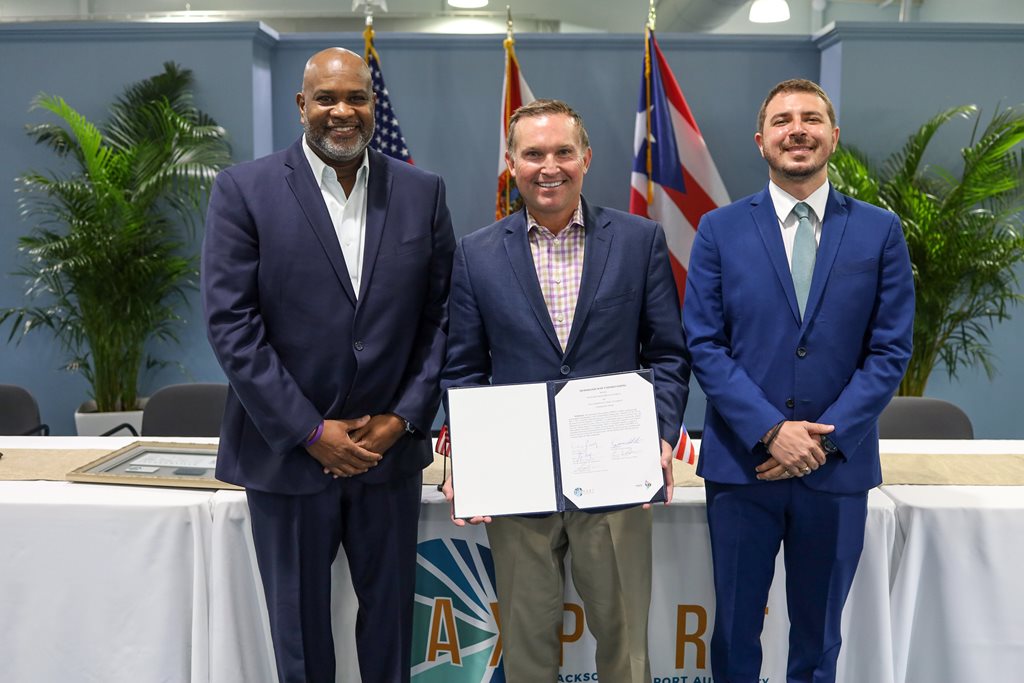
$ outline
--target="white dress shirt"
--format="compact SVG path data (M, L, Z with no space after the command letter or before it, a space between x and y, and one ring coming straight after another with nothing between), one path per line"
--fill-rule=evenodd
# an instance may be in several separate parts
M795 205L801 201L805 202L811 210L809 217L813 226L816 243L820 244L822 224L830 186L827 180L804 200L798 200L783 190L772 181L769 181L769 193L772 200L779 223L787 257L787 261L792 269L792 258L794 241L799 218L792 212Z
M317 180L339 242L355 295L359 297L365 240L368 172L368 154L364 153L362 163L357 171L355 183L350 194L346 196L345 192L337 178L336 172L315 154L303 135L302 142L303 150L314 176Z

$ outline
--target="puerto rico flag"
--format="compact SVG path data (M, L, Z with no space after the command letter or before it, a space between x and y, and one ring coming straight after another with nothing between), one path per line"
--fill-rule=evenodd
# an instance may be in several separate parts
M505 161L508 124L512 114L518 107L531 102L535 99L520 70L514 49L514 39L510 33L504 41L505 55L505 66L502 93L498 177L495 218L500 219L522 208L522 199L508 170Z
M708 211L729 203L729 197L682 92L656 42L653 30L647 27L645 31L644 70L635 127L634 149L635 157L631 177L630 212L659 222L665 230L681 307L685 291L686 270L694 237L700 218Z
M684 461L691 465L695 464L696 455L695 447L684 425L681 429L680 436L673 454L676 459Z

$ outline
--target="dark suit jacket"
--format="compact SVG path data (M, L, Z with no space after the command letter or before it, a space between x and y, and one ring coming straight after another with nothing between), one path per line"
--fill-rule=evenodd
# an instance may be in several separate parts
M702 217L691 254L683 314L695 372L709 400L697 474L716 483L757 483L754 468L768 457L759 441L774 424L785 419L835 424L832 438L841 451L802 483L817 490L852 493L868 490L881 482L878 448L877 418L897 388L911 354L914 302L911 264L899 220L894 214L830 190L804 320L800 319L791 274L775 211L767 189Z
M528 242L525 211L521 211L463 238L456 252L450 303L451 326L447 359L442 376L442 387L535 382L649 368L653 369L660 436L673 445L677 442L688 391L689 363L681 326L677 292L671 272L664 232L656 223L611 209L592 206L584 201L585 253L577 305L566 351L561 349L542 294Z
M371 482L413 474L431 461L429 432L439 401L438 378L446 343L446 305L454 240L443 181L435 175L369 150L366 231L361 291L356 298L330 217L299 140L285 151L227 169L218 176L209 203L202 261L202 290L209 340L231 386L224 415L217 468L217 478L261 491L295 494L321 491L331 479L300 444L322 418L351 418L393 411L416 426L417 437L403 436L376 467L360 477Z

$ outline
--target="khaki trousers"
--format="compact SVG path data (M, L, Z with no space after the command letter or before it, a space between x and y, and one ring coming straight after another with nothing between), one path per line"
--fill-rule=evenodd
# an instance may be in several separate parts
M561 650L559 639L563 623L564 557L571 548L571 572L574 585L583 601L588 627L596 641L596 667L600 683L650 683L651 674L647 648L647 630L651 591L652 555L652 511L636 507L612 512L592 513L571 511L542 517L513 516L496 518L486 527L495 566L506 683L555 683L558 679Z

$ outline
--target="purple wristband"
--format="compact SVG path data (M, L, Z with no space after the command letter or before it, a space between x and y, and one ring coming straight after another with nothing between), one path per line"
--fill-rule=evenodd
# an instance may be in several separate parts
M324 429L324 423L322 420L307 441L305 441L304 446L307 447L311 446L318 442L322 436Z

